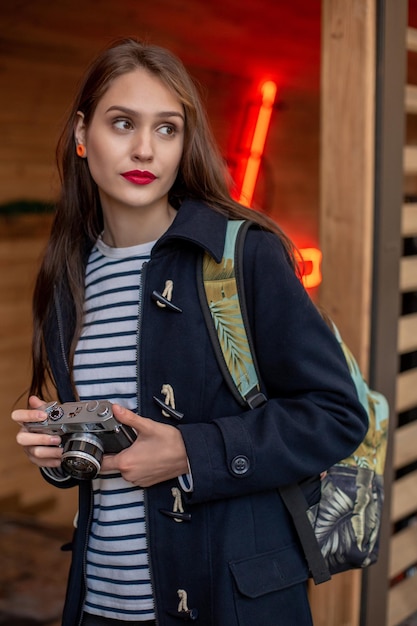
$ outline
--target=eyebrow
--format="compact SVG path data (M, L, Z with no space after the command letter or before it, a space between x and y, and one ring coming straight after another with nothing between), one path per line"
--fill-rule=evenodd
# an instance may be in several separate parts
M141 115L137 111L120 105L113 105L106 110L106 113L113 111L119 111L128 115L132 116L136 116ZM184 121L184 115L177 111L162 111L155 113L158 118L174 117L178 117Z

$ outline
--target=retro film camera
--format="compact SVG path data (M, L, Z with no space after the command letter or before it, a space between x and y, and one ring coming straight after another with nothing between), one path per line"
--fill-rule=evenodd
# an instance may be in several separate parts
M63 453L61 465L69 474L78 479L94 479L100 470L103 453L117 453L131 445L136 438L136 433L132 428L118 422L113 415L112 404L104 400L99 401L91 401L69 402L61 404L54 402L48 403L42 408L47 414L47 419L42 422L30 422L25 425L30 432L62 436Z

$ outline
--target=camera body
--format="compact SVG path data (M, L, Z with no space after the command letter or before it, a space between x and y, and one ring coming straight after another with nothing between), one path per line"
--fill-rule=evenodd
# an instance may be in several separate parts
M113 414L111 402L105 400L84 401L63 403L53 402L47 404L42 408L47 414L47 419L42 422L31 422L26 424L27 431L52 435L59 435L62 439L63 453L61 466L70 474L77 479L93 479L100 471L103 454L110 453L117 453L130 446L136 438L136 433L132 428L118 422Z

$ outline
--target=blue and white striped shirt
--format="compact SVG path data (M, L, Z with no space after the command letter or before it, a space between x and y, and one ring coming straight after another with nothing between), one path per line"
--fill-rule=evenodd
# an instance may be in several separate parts
M110 248L100 238L90 254L86 272L84 323L74 358L74 377L81 400L107 399L135 411L137 407L137 393L138 309L141 293L141 274L143 262L148 261L154 242L123 248ZM154 605L149 571L143 496L143 490L126 481L119 474L100 474L93 482L94 503L93 518L87 553L87 594L84 609L89 613L126 621L154 619Z

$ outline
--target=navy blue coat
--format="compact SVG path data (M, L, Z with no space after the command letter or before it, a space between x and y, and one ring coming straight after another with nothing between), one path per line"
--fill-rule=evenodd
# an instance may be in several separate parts
M203 626L308 626L311 622L306 586L308 571L291 522L276 487L313 476L350 454L364 437L368 418L359 402L340 347L291 268L279 238L257 228L250 229L245 240L244 273L248 312L267 403L258 409L245 410L233 398L218 367L199 302L197 270L203 250L221 261L227 218L196 201L186 201L169 229L157 242L142 276L142 310L138 321L141 347L138 362L138 412L143 416L178 426L185 442L194 481L193 493L183 493L184 522L174 520L172 488L180 486L176 479L145 489L146 520L152 582L158 626L175 626L187 619ZM47 350L61 401L73 400L68 373L69 344L73 333L73 305L64 284L56 287L56 307L51 313L46 331ZM90 482L71 479L54 483L63 487L78 485L80 494L78 527L75 536L63 626L78 625L84 597L84 560L92 503ZM171 384L175 392L176 407L184 415L180 422L164 417L153 397L161 397L162 384ZM181 311L157 307L152 291L162 292L166 279L173 280L173 302ZM178 611L179 589L187 591L189 612Z

